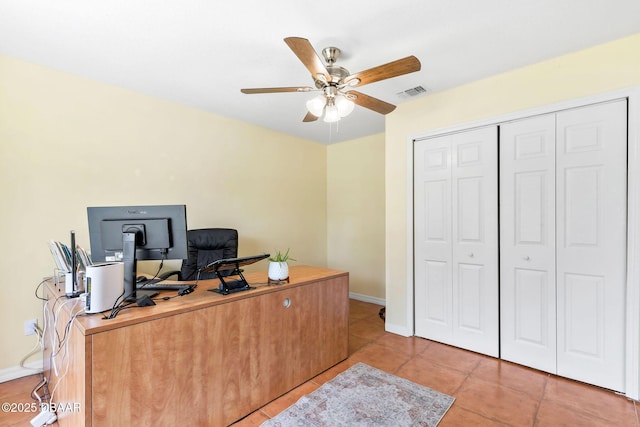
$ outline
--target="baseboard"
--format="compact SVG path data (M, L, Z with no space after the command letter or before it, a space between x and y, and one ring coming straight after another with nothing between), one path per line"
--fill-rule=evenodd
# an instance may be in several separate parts
M385 330L392 333L406 337L414 336L413 335L413 333L405 326L403 326L391 324L387 321L385 323Z
M385 306L386 304L386 300L382 298L373 297L361 294L350 292L349 293L349 298L352 299L364 302L376 304L381 306Z
M37 374L43 372L43 363L42 359L26 363L25 362L25 367L20 367L20 366L8 368L0 370L0 383L6 382L27 376Z

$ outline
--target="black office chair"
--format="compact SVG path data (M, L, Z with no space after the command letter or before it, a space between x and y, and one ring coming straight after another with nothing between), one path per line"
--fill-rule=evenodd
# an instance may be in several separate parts
M238 245L238 233L236 229L218 228L187 230L188 258L182 262L181 272L175 271L165 273L160 277L164 279L177 273L179 281L196 280L198 271L210 263L219 259L233 258L237 257ZM214 273L203 273L200 274L199 279L208 279L216 277ZM229 275L230 271L221 272L222 275Z

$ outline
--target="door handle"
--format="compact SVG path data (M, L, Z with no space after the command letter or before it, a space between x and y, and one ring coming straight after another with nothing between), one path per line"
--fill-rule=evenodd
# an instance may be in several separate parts
M526 261L529 261L530 259L530 257L529 256L525 256L522 258Z

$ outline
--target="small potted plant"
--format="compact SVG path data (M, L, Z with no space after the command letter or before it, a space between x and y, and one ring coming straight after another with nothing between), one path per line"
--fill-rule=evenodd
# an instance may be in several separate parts
M295 261L295 259L289 256L289 249L283 254L278 250L275 255L270 257L269 260L268 278L270 284L275 284L288 283L289 281L288 261L290 260Z

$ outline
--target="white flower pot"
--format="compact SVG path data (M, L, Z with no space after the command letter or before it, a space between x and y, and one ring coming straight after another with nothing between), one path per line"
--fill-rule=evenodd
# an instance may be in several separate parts
M275 262L271 261L269 263L268 276L270 280L277 281L282 281L288 279L289 275L288 264L285 262Z

